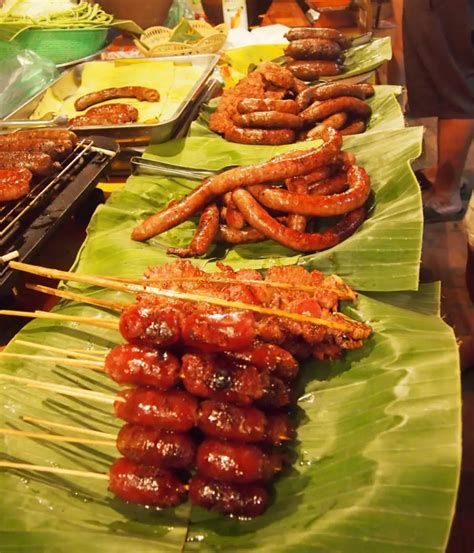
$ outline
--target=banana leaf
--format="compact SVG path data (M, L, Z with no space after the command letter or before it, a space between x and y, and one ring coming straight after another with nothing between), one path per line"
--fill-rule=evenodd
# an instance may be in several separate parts
M344 63L345 71L340 75L332 77L321 76L321 80L336 80L345 79L367 73L382 65L392 57L391 42L390 37L374 38L370 43L351 48L345 52L345 59ZM262 62L275 60L284 54L285 44L277 45L269 45L261 44L237 48L226 51L224 58L225 65L222 71L223 76L226 81L234 81L238 80L248 73L250 69ZM230 76L226 70L230 68Z
M355 154L359 163L366 168L372 180L374 201L367 220L353 236L327 251L306 255L299 254L270 241L227 249L222 246L216 246L208 259L201 259L198 263L211 267L216 260L222 260L235 267L265 268L273 264L299 264L339 274L358 290L385 291L417 289L418 281L422 228L422 218L419 188L408 161L417 157L421 150L422 128L411 128L396 131L349 137L344 140L344 147ZM196 227L196 220L191 220L145 243L134 242L129 237L133 227L147 216L166 206L171 199L183 197L196 185L196 181L145 176L130 177L125 188L113 195L108 203L96 212L91 227L91 246L80 260L80 268L85 272L107 274L109 258L114 256L119 273L126 277L138 262L145 267L164 255L168 246L183 246L189 243ZM153 146L148 150L147 157L195 167L221 168L231 164L249 164L262 161L287 150L308 148L308 142L279 147L238 145L229 143L219 138L188 138Z
M372 107L372 113L366 130L364 134L368 133L403 129L405 125L402 111L396 97L401 91L400 86L386 85L375 87L375 95L366 101ZM197 120L192 123L188 136L196 137L209 136L215 137L220 136L209 129L209 118L211 114L217 107L219 100L214 98L207 104L203 106Z
M460 383L456 344L452 330L435 314L439 304L439 287L425 284L418 292L361 296L355 304L344 308L348 315L369 321L375 332L362 349L349 351L342 360L330 363L310 362L303 367L300 387L298 440L292 449L294 464L276 480L273 504L263 516L250 522L230 519L185 504L176 509L160 511L126 504L108 494L106 481L25 471L0 470L1 511L0 536L3 551L57 553L87 551L91 553L116 553L126 550L167 553L270 551L274 553L312 552L369 553L437 553L444 550L453 513L460 465ZM0 380L1 427L48 431L45 426L27 424L20 417L29 416L114 433L119 425L111 414L111 406L59 395ZM116 453L112 447L56 443L15 436L1 436L2 458L14 461L105 473ZM36 320L25 327L16 338L63 348L84 349L108 348L119 340L118 333L79 324ZM0 372L114 394L116 389L104 374L43 362L0 358ZM101 309L67 301L55 310L60 313L110 319L114 314ZM87 290L86 294L124 300L121 293ZM8 352L35 353L14 341L7 347ZM110 275L118 268L115 256L108 257ZM79 257L86 256L93 247L90 241ZM134 276L139 277L141 263L136 266ZM104 263L98 263L95 273L102 271Z

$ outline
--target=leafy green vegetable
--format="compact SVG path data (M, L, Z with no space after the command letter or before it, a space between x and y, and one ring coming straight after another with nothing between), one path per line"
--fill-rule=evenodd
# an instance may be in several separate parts
M85 543L90 553L113 553L125 550L166 553L270 551L276 553L346 551L353 553L434 553L444 550L456 496L460 458L460 412L459 369L454 332L437 316L423 314L427 305L437 306L438 287L423 286L419 292L408 294L411 310L391 305L392 294L385 294L386 301L361 295L356 304L346 307L346 313L371 323L375 333L361 350L349 351L341 362L305 364L302 375L298 438L293 467L276 481L275 501L265 515L253 521L241 522L186 506L161 512L123 504L106 491L106 482L82 478L0 470L2 500L1 549L17 553L33 551L55 553L83 551ZM3 407L0 425L32 430L49 430L20 421L26 415L113 433L120 424L111 414L111 406L62 396L0 380L0 400ZM104 473L117 452L105 446L69 445L4 435L1 439L3 456L10 460ZM63 348L85 349L109 347L118 341L118 333L89 326L38 320L27 325L17 338ZM116 387L101 373L58 366L52 363L0 358L0 372L115 394ZM55 310L60 313L109 318L113 313L68 301ZM98 273L108 264L108 274L116 273L117 258L95 251ZM87 290L87 294L112 299L125 299L121 293ZM88 257L95 248L91 239L78 258ZM35 353L12 342L7 351ZM132 276L139 277L142 265L140 258ZM404 294L397 294L394 303L399 303Z
M374 204L367 220L354 235L342 243L324 252L307 255L298 254L270 241L238 247L228 250L217 246L211 253L211 258L199 261L210 266L218 258L235 267L264 268L274 264L299 264L339 274L359 290L393 291L417 288L421 246L422 220L419 186L407 162L421 153L422 128L411 128L396 131L375 133L345 138L344 148L356 154L357 162L366 168L371 177L374 193ZM165 255L165 247L186 245L191 239L197 221L189 221L153 239L147 244L134 242L129 239L132 228L148 215L164 207L172 199L179 198L188 193L196 185L195 181L142 176L131 178L124 190L114 195L106 206L99 209L92 221L94 249L81 258L82 270L90 273L101 266L100 256L116 256L117 269L125 274L136 263L149 264ZM283 151L309 148L309 142L280 147L239 145L229 143L220 138L197 137L178 140L151 147L146 155L172 163L196 167L221 168L232 164L245 165L266 160ZM101 273L108 270L104 262Z
M178 25L174 28L170 38L170 42L176 42L189 43L196 42L203 38L201 34L195 29L190 25L189 21L182 17Z
M400 94L401 90L400 86L386 85L375 87L375 95L371 98L367 100L372 109L372 114L366 132L376 132L403 129L405 125L403 115L399 104L395 95ZM219 136L209 129L209 118L211 114L217 107L219 100L215 98L202 107L198 119L191 126L189 136L197 137L210 136Z

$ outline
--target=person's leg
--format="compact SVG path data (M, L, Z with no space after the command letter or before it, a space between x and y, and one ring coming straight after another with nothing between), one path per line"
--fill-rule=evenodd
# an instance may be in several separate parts
M460 194L461 180L469 148L474 135L474 119L438 119L438 159L436 175L432 188L425 195L425 205L432 208L439 213L444 214L458 213L462 208Z

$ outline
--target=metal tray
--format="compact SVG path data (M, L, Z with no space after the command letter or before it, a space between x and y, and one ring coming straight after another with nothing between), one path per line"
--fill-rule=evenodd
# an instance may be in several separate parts
M161 143L173 138L180 128L181 117L186 113L188 107L196 101L217 63L219 55L204 55L176 56L153 58L133 59L134 63L154 61L172 61L178 64L192 64L202 69L201 75L177 109L171 118L153 124L129 123L123 125L101 126L86 126L72 128L79 135L98 134L112 138L124 146L138 146L150 143ZM8 115L4 120L29 120L48 89L51 89L55 96L61 100L68 98L75 93L81 84L83 71L88 63L83 63L66 70L60 77L51 83L27 102ZM94 62L94 63L114 64L117 60ZM159 91L160 83L158 74L156 86Z

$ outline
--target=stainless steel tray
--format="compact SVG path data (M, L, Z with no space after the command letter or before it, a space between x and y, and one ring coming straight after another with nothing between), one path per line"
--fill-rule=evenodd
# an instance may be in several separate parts
M138 146L150 143L160 143L171 139L179 131L181 119L186 112L188 107L198 99L219 58L217 54L200 55L176 56L153 58L133 59L134 63L157 61L172 61L177 64L189 65L190 63L202 69L200 76L171 118L153 124L129 123L123 125L74 127L73 129L77 134L84 135L98 134L112 138L124 146ZM64 100L74 94L80 86L82 81L82 74L88 63L82 63L71 68L62 73L59 78L54 81L28 101L6 117L5 120L25 120L29 119L46 93L50 89L58 99ZM95 62L94 63L114 64L116 60ZM160 89L159 75L157 75L156 89Z

